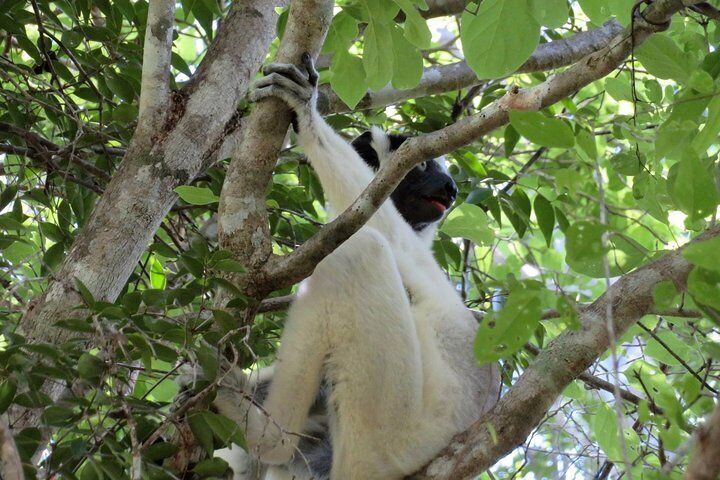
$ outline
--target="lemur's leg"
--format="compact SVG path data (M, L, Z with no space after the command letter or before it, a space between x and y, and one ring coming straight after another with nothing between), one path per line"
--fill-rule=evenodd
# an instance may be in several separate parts
M368 469L387 471L394 468L387 456L378 457L378 445L407 431L413 420L421 417L422 399L422 366L417 335L408 300L388 242L376 229L364 227L318 265L314 273L304 284L288 315L268 396L261 409L250 408L246 435L250 451L266 463L286 463L296 451L298 440L323 374L329 380L332 390L330 402L334 415L331 431L333 450L331 479L375 479Z
M350 144L341 137L323 120L316 107L317 92L316 88L317 76L309 55L304 54L302 67L289 64L270 64L264 70L266 76L256 82L250 96L251 100L255 101L272 96L282 99L293 109L297 116L298 131L298 141L319 177L334 214L342 212L354 201L373 178L374 173ZM373 226L387 234L388 222L403 222L398 213L386 202L375 216Z

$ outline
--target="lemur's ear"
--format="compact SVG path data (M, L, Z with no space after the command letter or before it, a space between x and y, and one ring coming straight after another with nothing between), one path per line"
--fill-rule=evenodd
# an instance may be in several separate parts
M389 158L393 151L397 150L408 137L402 135L388 134L378 127L372 127L371 130L365 132L353 141L352 145L369 166L377 170L383 162Z
M352 146L368 165L376 171L379 167L380 163L379 162L378 155L372 144L373 144L373 136L371 131L366 131L355 139L352 143Z

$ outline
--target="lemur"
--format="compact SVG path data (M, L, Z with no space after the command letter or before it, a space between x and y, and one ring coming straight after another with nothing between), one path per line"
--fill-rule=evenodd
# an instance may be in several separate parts
M442 159L432 159L413 168L367 224L318 264L313 274L301 286L289 312L274 365L251 380L237 375L236 385L219 390L215 403L219 411L240 424L245 432L249 452L268 467L264 479L394 480L415 472L437 454L455 434L465 430L496 402L499 389L499 372L496 364L478 365L472 350L478 324L432 255L431 246L436 227L456 198L457 189ZM407 138L373 129L349 144L324 121L316 107L318 77L309 54L304 54L301 65L270 63L249 97L256 102L273 96L283 100L294 111L298 142L319 177L334 216L345 210L371 181L375 172ZM233 465L237 478L262 478L247 465ZM237 391L251 392L260 389L253 403Z

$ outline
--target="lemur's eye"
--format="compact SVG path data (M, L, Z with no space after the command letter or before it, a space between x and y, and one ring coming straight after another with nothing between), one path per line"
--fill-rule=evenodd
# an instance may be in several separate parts
M425 161L421 163L416 167L421 171L425 171L427 167L427 162Z

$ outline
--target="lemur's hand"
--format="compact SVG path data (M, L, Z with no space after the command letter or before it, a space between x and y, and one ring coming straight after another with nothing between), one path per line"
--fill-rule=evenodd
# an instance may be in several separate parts
M256 82L250 96L250 100L256 102L262 99L274 96L283 100L299 116L309 113L315 108L318 74L314 67L312 58L309 53L304 53L301 58L301 66L296 66L291 64L271 63L264 68L263 72L266 76Z

